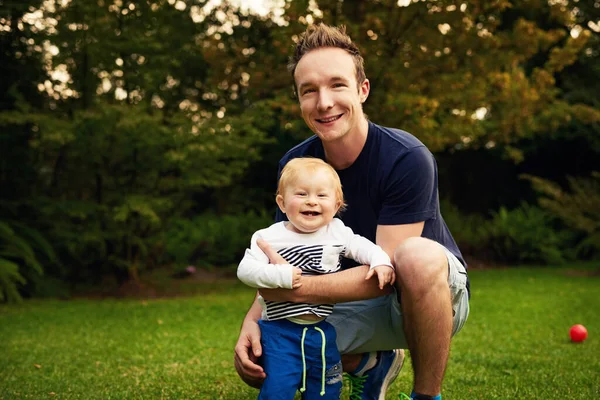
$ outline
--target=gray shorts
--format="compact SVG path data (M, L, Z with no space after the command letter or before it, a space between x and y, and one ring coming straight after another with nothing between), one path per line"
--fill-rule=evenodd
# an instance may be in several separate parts
M402 311L396 293L369 300L341 303L335 305L333 312L326 320L336 328L338 349L344 354L396 349L404 349L408 348L403 328L403 322ZM460 331L468 318L469 310L469 300L466 286L467 276L465 268L454 255L444 248L447 254L449 275L448 282L452 298L453 316L453 335Z

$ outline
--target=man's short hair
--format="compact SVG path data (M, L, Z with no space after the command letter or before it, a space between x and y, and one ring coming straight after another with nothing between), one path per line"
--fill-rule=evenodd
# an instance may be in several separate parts
M346 29L344 25L340 25L338 28L321 23L314 25L309 25L304 33L302 33L288 64L288 69L291 73L293 79L297 65L302 57L309 52L316 49L327 47L341 48L351 55L354 61L357 84L358 88L366 78L364 67L364 60L358 48L346 33ZM296 90L295 83L293 88Z

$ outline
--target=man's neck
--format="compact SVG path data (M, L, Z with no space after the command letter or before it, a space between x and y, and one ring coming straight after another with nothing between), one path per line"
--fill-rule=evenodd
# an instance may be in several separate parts
M336 141L323 143L326 159L326 161L336 169L341 170L348 168L354 163L360 154L366 142L367 138L369 125L368 126L368 119L364 118L357 127L342 138Z

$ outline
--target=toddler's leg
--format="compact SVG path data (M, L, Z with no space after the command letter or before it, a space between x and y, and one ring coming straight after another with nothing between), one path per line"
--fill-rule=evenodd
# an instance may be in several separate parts
M259 324L261 331L261 344L263 349L263 353L261 359L262 365L266 374L266 378L261 388L258 398L260 400L293 400L296 393L301 384L302 372L302 365L300 353L299 341L294 344L294 336L298 336L285 331L287 325L285 322L273 321L264 321L260 320Z

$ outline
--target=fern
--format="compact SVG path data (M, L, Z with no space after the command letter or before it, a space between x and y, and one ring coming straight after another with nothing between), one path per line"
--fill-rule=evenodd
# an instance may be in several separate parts
M541 206L563 221L570 228L585 234L584 238L577 247L578 253L590 249L600 253L600 172L593 172L590 178L576 177L568 177L568 191L563 190L558 184L541 178L528 175L522 176L531 182L536 190L544 195L539 201Z
M41 253L51 262L56 262L56 256L52 247L48 242L38 231L18 222L10 222L0 221L0 302L19 302L22 300L19 290L19 286L27 283L25 276L33 274L43 275L43 267L39 261L36 253Z
M25 284L26 282L22 275L19 272L19 265L6 259L0 257L0 302L20 302L22 299L18 290L18 284Z

